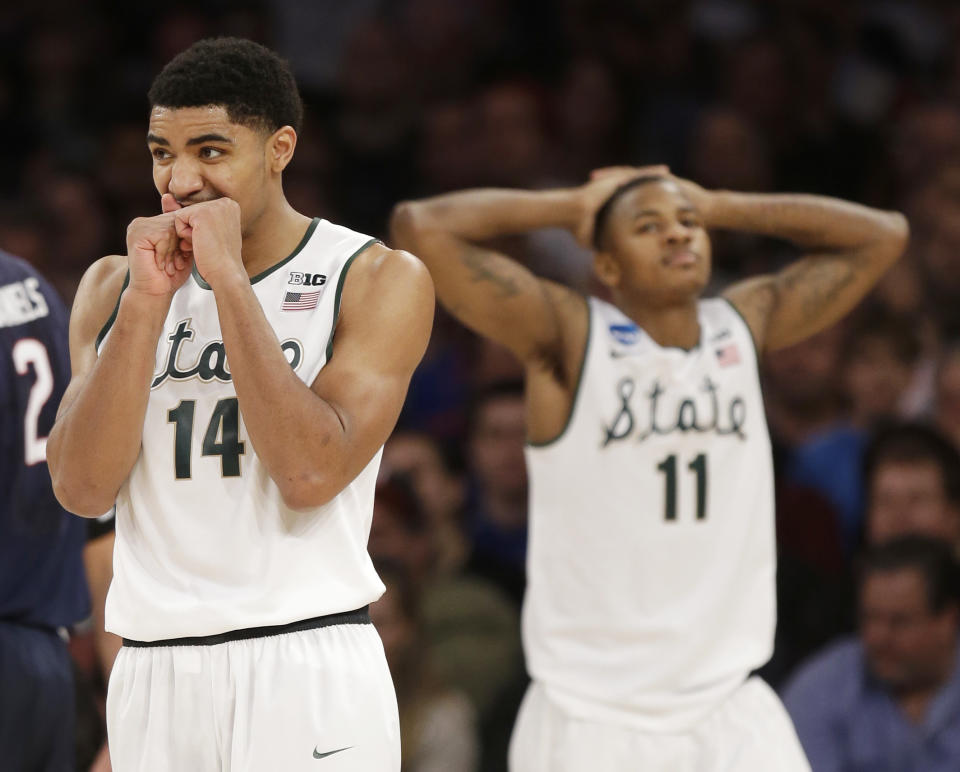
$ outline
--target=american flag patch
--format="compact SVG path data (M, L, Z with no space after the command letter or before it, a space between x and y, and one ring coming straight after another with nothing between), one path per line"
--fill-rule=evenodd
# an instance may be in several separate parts
M722 367L726 367L739 364L741 360L739 349L736 343L730 343L716 349L716 353L718 364Z
M306 310L313 309L317 307L322 290L310 292L286 292L280 309L286 311L299 310Z

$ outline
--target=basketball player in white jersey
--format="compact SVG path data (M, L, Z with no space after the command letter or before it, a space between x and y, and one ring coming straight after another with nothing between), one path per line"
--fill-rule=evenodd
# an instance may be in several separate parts
M715 772L790 772L809 769L787 715L771 690L749 674L769 659L775 627L775 561L772 458L760 391L756 354L790 345L834 323L858 301L903 251L908 229L902 216L823 197L710 192L654 168L603 170L581 188L545 191L474 190L398 205L392 221L395 243L414 250L431 270L441 302L468 327L509 347L525 363L530 487L528 579L523 622L525 652L532 681L511 740L510 767L515 772ZM479 244L489 239L543 227L566 227L596 249L595 270L613 298L612 304L535 277L519 264ZM710 276L710 228L736 229L792 240L808 254L780 273L748 279L713 300L699 298Z
M102 258L89 269L79 289L70 326L73 376L47 450L58 496L67 508L86 517L104 512L116 501L115 572L106 605L106 628L125 638L110 680L107 713L113 770L326 770L400 770L397 705L380 641L365 608L384 591L366 552L380 449L396 422L412 372L426 347L434 312L430 275L416 259L340 226L297 213L284 198L281 173L293 157L302 110L292 74L276 54L247 40L201 41L171 61L153 83L147 140L163 214L134 220L127 230L127 255Z

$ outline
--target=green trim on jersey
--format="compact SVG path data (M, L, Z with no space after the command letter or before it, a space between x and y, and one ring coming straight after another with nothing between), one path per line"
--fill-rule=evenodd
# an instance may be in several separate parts
M727 303L744 324L753 348L756 364L759 372L761 366L760 361L760 350L754 337L752 329L743 315L734 303L724 296L719 296L719 298Z
M569 412L563 427L557 435L551 439L539 442L527 441L526 446L533 448L543 448L553 445L564 436L572 422L580 393L580 389L589 353L593 322L593 310L588 299L584 298L587 308L587 326L586 341Z
M342 291L347 273L354 260L364 251L373 244L380 242L378 238L371 238L351 255L345 262L339 276L335 294L332 324L331 329L330 336L326 350L326 361L329 362L333 351L333 341L339 316Z
M110 316L102 328L97 337L95 343L95 350L98 351L102 342L112 327L117 317L123 292L128 287L130 279L129 268L125 276L116 304Z
M286 257L275 264L250 279L251 285L258 282L282 267L290 261L300 253L309 241L322 218L314 217L301 240L292 252ZM208 290L212 289L206 280L202 277L194 263L191 273L197 284L202 288Z

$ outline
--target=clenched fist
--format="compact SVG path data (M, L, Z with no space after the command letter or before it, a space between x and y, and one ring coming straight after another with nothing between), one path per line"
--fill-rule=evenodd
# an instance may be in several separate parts
M242 260L242 244L240 206L233 200L226 197L179 208L173 213L176 231L181 244L187 246L200 273L208 283L215 287L220 280L233 276L246 276Z
M181 239L176 232L175 213L179 206L171 195L167 194L162 197L163 214L134 219L127 228L127 250L130 274L130 286L134 291L157 297L171 296L189 277L192 265L191 246L188 239Z

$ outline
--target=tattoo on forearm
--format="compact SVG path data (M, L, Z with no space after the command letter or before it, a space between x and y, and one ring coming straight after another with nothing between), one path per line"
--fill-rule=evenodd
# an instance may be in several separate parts
M497 270L495 263L496 256L489 251L468 245L460 250L459 259L472 273L471 282L491 282L497 289L501 299L513 297L520 294L521 290L515 278Z

